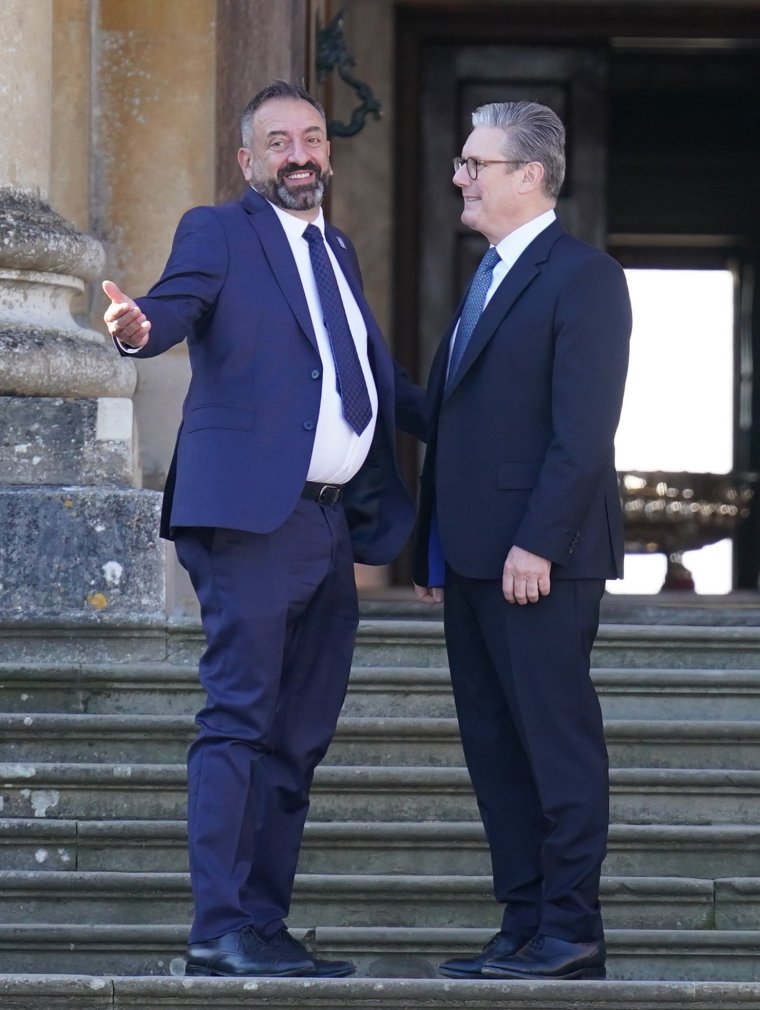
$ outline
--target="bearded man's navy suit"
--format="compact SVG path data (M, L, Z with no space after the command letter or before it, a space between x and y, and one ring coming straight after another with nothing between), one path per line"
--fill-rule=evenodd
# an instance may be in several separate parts
M527 938L539 933L576 943L602 939L598 899L599 873L605 850L608 814L607 760L599 706L587 669L605 580L622 574L623 528L613 451L626 374L631 317L625 279L620 266L603 252L570 237L555 220L530 243L497 287L479 319L458 369L447 382L450 340L461 304L432 364L428 390L429 438L423 473L415 580L420 586L444 585L445 629L457 710L467 762L491 849L496 899L506 904L502 929ZM505 603L501 590L503 564L513 544L552 562L550 595L523 606Z
M287 916L313 771L329 745L344 695L357 623L357 604L351 559L376 565L390 561L400 551L413 525L414 509L394 462L395 425L422 436L422 393L395 367L363 294L357 258L348 237L327 224L324 232L366 322L368 354L379 398L374 441L363 467L344 489L344 505L335 508L302 499L320 406L322 363L302 283L288 240L271 205L250 188L239 202L191 210L181 220L164 274L147 295L136 301L151 324L149 341L137 356L150 357L187 338L192 374L164 499L162 534L173 539L198 593L208 645L199 670L208 701L196 720L201 730L189 753L189 847L196 915L189 942L207 940L250 925L270 936ZM288 580L288 612L275 606ZM314 561L313 545L320 544L320 562Z
M174 526L213 526L267 533L277 528L294 509L302 490L312 451L321 390L321 363L302 285L287 240L269 203L251 188L239 202L190 210L180 221L167 267L147 297L135 299L152 324L150 339L138 357L156 356L187 337L192 373L174 458L167 480L162 529L167 537ZM407 538L414 511L396 468L392 450L395 425L421 436L419 393L395 367L363 293L358 260L348 237L326 222L325 235L347 278L367 325L371 363L378 391L380 416L372 452L356 482L345 494L356 561L381 565L396 556Z

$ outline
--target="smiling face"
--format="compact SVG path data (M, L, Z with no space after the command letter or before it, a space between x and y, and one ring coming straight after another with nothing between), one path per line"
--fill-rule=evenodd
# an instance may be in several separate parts
M317 109L304 99L275 98L266 102L257 110L251 124L249 146L239 149L238 160L246 180L263 196L279 207L307 220L313 220L316 216L332 171L329 162L330 145L327 140L325 122Z
M554 204L542 191L543 166L536 161L516 164L488 164L480 166L476 180L471 179L464 164L455 172L452 181L461 191L464 203L461 219L464 224L484 235L493 246L506 236ZM505 132L497 127L476 126L462 148L462 159L474 158L479 162L502 162L514 156L505 152Z

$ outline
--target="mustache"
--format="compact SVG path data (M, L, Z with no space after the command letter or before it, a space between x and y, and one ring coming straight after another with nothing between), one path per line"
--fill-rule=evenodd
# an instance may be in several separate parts
M304 164L289 163L282 167L277 173L278 181L282 182L285 176L290 173L307 170L314 172L318 179L321 177L321 169L314 161L309 161Z

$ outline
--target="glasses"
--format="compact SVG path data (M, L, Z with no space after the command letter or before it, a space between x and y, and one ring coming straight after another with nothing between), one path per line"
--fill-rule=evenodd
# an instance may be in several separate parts
M483 160L472 157L465 159L458 157L454 157L453 160L454 171L457 172L465 165L469 178L474 181L477 180L480 169L496 164L517 165L525 164L526 162L518 160Z

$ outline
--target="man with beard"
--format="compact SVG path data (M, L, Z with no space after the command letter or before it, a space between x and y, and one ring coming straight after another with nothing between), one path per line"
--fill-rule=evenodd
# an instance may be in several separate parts
M199 730L188 754L188 839L195 914L189 938L186 974L225 976L349 975L355 969L349 962L316 960L285 928L314 769L331 741L347 685L358 618L353 561L385 564L402 548L413 522L413 507L395 466L394 423L422 436L422 394L394 365L362 293L358 262L349 238L325 222L320 205L331 172L324 110L305 90L277 80L257 95L244 110L238 162L249 185L239 202L190 210L181 220L164 274L146 296L133 301L108 280L102 285L111 302L104 319L121 352L149 358L188 338L192 375L164 498L162 535L172 539L197 592L207 644L199 674L208 699L196 718Z

